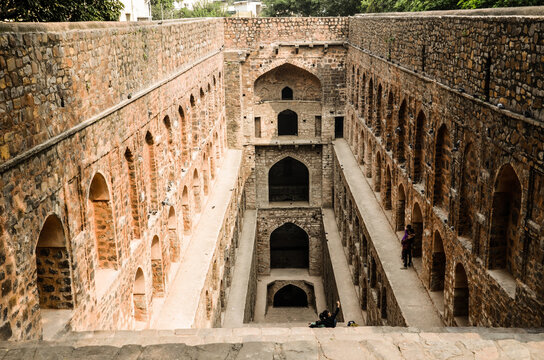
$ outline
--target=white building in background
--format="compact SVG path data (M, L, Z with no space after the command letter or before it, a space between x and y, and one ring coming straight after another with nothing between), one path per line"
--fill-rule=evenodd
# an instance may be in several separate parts
M255 17L259 16L262 9L262 1L257 1L246 0L242 1L235 1L232 5L228 7L228 11L232 16L239 17Z
M120 21L142 21L151 20L151 15L150 0L121 0L125 7L121 11Z

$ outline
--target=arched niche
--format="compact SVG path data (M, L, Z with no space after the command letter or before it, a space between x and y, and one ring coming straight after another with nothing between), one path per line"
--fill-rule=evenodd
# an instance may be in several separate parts
M274 164L270 169L268 174L269 202L286 201L309 201L309 172L307 167L301 162L291 157L287 157Z
M40 309L72 309L74 304L73 302L70 255L67 249L63 226L59 218L55 215L49 215L45 221L39 235L36 247L36 255L37 285L39 297L39 303Z
M93 228L95 240L97 257L98 269L117 269L118 265L118 256L115 238L114 223L111 200L110 201L109 189L105 179L102 174L98 173L93 178L89 190L89 200L92 211L92 218L94 224Z
M133 301L134 317L135 321L140 322L146 322L148 318L148 311L146 293L145 278L143 270L140 268L138 268L135 275L133 287Z
M273 231L270 236L270 268L309 268L309 236L305 231L295 224L288 222Z
M164 270L161 244L159 240L158 236L154 236L152 240L151 247L151 262L152 272L153 294L155 296L164 296Z
M257 78L254 83L255 102L281 100L283 95L283 90L287 87L297 94L297 100L321 101L322 96L321 83L317 77L308 71L300 67L287 63L285 63L268 71Z
M467 326L469 322L469 291L467 275L463 266L461 263L457 263L455 270L454 286L453 303L453 313L456 322L458 326Z
M289 87L287 86L283 88L281 92L281 99L284 100L293 100L293 90Z
M274 294L273 305L275 307L308 307L308 298L306 292L300 288L292 284L288 284L280 289Z

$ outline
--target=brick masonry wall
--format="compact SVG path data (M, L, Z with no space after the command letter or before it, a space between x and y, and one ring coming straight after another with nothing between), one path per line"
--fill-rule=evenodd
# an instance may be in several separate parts
M544 81L540 75L544 72L543 38L544 24L541 17L515 16L464 16L460 14L439 17L423 14L416 14L409 16L357 16L350 19L349 42L382 59L388 59L399 65L422 74L454 89L462 88L466 93L496 105L499 101L509 110L522 114L528 109L534 118L544 121Z

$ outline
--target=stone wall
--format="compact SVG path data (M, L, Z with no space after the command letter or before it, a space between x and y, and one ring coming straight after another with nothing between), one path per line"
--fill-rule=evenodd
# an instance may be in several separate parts
M257 240L257 244L256 249L258 274L270 274L270 236L272 232L284 224L289 222L294 224L306 232L309 238L309 274L313 276L322 274L323 252L322 248L323 234L320 208L308 208L295 207L291 208L260 208L257 213L257 230L256 234Z
M530 52L542 42L538 34L542 21L537 17L469 17L455 16L442 18L392 15L388 17L368 16L353 19L350 29L350 48L347 61L348 97L345 132L347 139L375 190L381 192L383 210L392 210L392 225L396 230L409 223L417 224L422 248L421 267L417 272L433 296L444 298L444 308L438 309L447 325L516 326L542 326L543 312L541 278L544 249L540 240L544 231L535 219L541 219L541 205L544 201L541 178L544 170L543 144L544 133L541 122L519 115L530 106L535 117L541 118L539 102L542 98L535 74L542 74L541 64L533 62L541 56ZM490 103L481 95L485 80L485 57L492 56ZM421 71L421 47L429 43L425 71ZM460 302L468 303L468 316L457 316ZM512 112L492 105L500 101ZM460 284L465 276L469 279L466 286Z
M375 59L386 59L413 72L423 75L453 89L458 94L463 93L475 98L494 105L502 103L505 108L519 114L529 111L534 119L544 120L543 100L544 96L544 83L540 74L544 73L544 59L542 53L544 26L540 17L518 16L500 16L501 14L486 16L472 16L460 13L447 13L439 18L431 14L419 13L406 16L393 14L382 16L357 16L350 19L349 41L352 46L368 52Z
M0 304L3 309L0 328L3 339L40 338L42 329L36 273L35 247L45 218L54 213L62 222L69 255L74 312L71 322L72 329L129 329L134 327L133 285L137 268L142 268L145 279L145 290L140 300L145 302L147 311L144 323L151 318L152 282L150 243L155 234L159 237L163 268L167 270L171 262L170 235L179 237L179 251L182 255L191 237L192 219L200 205L192 193L199 190L203 201L211 185L225 148L224 106L221 45L222 20L196 20L167 23L161 26L157 23L133 24L3 25L1 59L11 64L2 75L3 138L1 171L0 226L4 291ZM116 265L99 267L96 237L104 231L103 223L94 221L93 202L107 202L109 206L103 218L109 220L108 248L116 251L106 256ZM187 187L188 199L183 199L182 190ZM21 106L17 96L27 100ZM35 124L22 130L21 124ZM98 191L91 184L101 183ZM188 140L199 139L197 146ZM28 65L32 71L25 75ZM165 283L166 294L170 285Z

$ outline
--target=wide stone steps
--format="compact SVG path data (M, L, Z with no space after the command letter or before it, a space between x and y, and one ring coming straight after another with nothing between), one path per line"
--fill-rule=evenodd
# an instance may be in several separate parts
M463 328L442 328L423 331L413 328L373 327L341 327L333 329L312 329L305 327L255 327L200 329L68 332L56 341L48 342L35 341L18 343L8 342L0 343L0 360L17 359L255 359L275 359L279 360L296 359L495 359L544 359L544 336L534 330L515 329Z

